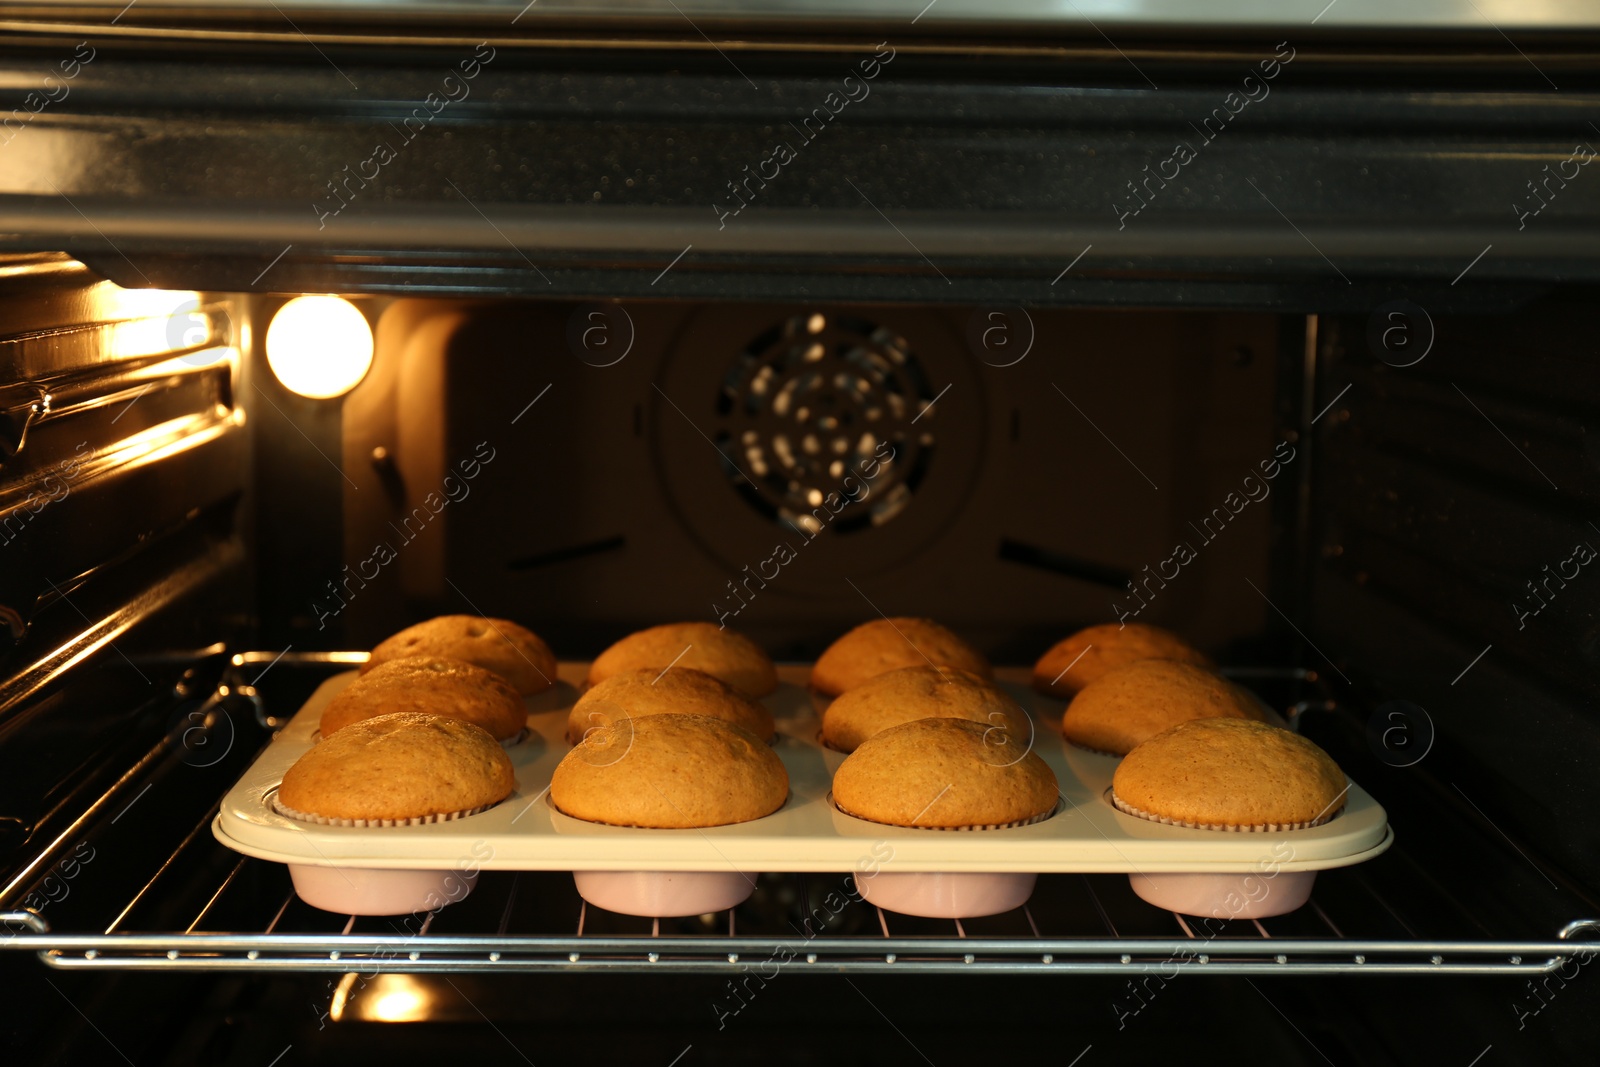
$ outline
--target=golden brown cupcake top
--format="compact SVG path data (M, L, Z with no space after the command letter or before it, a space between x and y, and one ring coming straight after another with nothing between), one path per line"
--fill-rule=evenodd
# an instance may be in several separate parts
M1121 755L1172 726L1191 719L1220 717L1266 721L1266 712L1248 691L1209 671L1188 664L1165 660L1140 660L1109 671L1074 697L1063 717L1062 732L1071 743L1096 751Z
M775 723L768 709L746 698L724 682L704 672L679 665L664 672L653 667L615 674L587 690L569 713L568 740L576 745L588 731L624 717L638 718L664 714L697 714L722 719L744 728L767 743L775 736Z
M852 753L865 740L883 730L916 719L945 717L967 719L1019 738L1025 744L1032 735L1031 721L1021 707L1002 691L973 673L950 667L930 667L925 665L898 669L880 674L841 694L830 703L823 716L823 738L830 747Z
M784 804L790 787L787 772L772 748L754 734L722 719L702 715L666 714L624 719L593 729L563 759L554 772L550 789L551 803L571 817L599 823L650 828L699 828L746 822L769 815Z
M833 795L838 808L861 819L906 827L951 828L1002 825L1036 819L1054 810L1059 792L1055 776L1042 759L1028 748L1025 739L961 718L927 718L889 728L864 741L840 766L833 779Z
M707 622L687 622L659 625L631 634L606 649L590 666L587 681L592 687L623 671L654 668L659 672L671 666L689 667L716 677L750 699L759 699L777 690L778 682L775 666L765 651L747 637Z
M1081 630L1056 644L1039 659L1033 670L1033 685L1036 690L1047 695L1069 698L1111 670L1137 661L1151 659L1173 660L1205 668L1214 667L1209 658L1172 632L1155 626L1137 623L1106 623Z
M875 619L856 627L833 642L816 661L811 674L810 685L824 694L837 695L891 670L916 666L948 666L967 671L986 680L993 679L993 669L981 653L948 629L929 619L904 617Z
M478 725L500 741L515 737L525 728L527 711L522 698L505 678L464 661L420 656L388 660L359 677L331 699L321 715L320 728L324 739L357 721L400 712L445 715Z
M1257 827L1325 821L1341 810L1348 785L1342 770L1318 745L1295 733L1263 723L1248 720L1211 718L1181 723L1141 744L1120 763L1113 777L1114 798L1150 816L1211 827Z
M555 656L545 642L534 633L508 620L468 615L448 615L434 618L407 628L383 641L373 649L369 660L361 669L364 674L387 661L404 657L423 656L460 660L496 673L507 680L524 696L540 692L554 684L557 667Z
M276 794L283 804L302 813L336 819L363 820L401 820L459 812L495 804L510 795L516 786L513 764L500 744L480 727L448 716L401 712L358 721L319 742L298 759L285 774Z

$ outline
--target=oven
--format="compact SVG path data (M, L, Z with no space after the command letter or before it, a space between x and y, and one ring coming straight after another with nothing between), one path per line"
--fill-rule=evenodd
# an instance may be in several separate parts
M956 1062L1047 1053L1075 1065L1179 1055L1311 1064L1580 1062L1599 907L1600 363L1596 358L1600 7L1463 1L1003 3L187 3L0 3L0 875L6 1043L20 1062L289 1064L470 1055L492 1062ZM563 873L486 871L472 896L411 923L328 914L298 901L282 866L229 851L210 832L220 799L313 691L404 624L449 611L514 618L579 662L633 629L678 618L726 623L792 664L879 613L937 617L1003 665L1024 666L1077 626L1132 617L1180 630L1323 747L1388 810L1395 845L1369 863L1324 873L1308 906L1281 918L1201 924L1143 903L1118 874L1046 874L1026 909L963 923L886 914L858 901L809 923L844 874L765 872L750 900L732 911L652 922L585 908ZM892 442L906 460L861 503L830 504L862 442ZM774 577L764 569L780 539L802 546Z

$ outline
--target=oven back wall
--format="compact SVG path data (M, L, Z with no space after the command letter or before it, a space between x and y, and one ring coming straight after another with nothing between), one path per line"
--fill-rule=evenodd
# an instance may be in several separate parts
M358 648L429 612L474 611L517 618L543 632L562 656L588 656L631 629L673 619L720 621L758 638L779 656L812 656L840 630L879 614L935 615L1003 659L1029 661L1068 626L1125 616L1174 626L1219 649L1261 628L1264 604L1274 511L1288 494L1295 449L1273 426L1279 320L1270 316L874 306L486 303L399 300L382 314L374 372L345 403L345 567L313 616Z

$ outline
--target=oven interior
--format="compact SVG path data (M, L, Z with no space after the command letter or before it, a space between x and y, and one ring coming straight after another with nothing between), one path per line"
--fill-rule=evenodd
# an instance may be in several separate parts
M1048 1051L1066 1061L1257 1058L1290 1064L1585 1062L1587 966L1597 925L1600 618L1590 562L1600 541L1600 368L1593 347L1600 185L1553 177L1600 112L1595 21L1565 5L1307 5L1072 4L1067 23L1021 5L957 2L841 15L827 5L629 4L635 22L584 4L145 3L0 4L4 92L48 91L0 125L0 966L4 1044L25 1062L274 1064L363 1060L632 1063L860 1060L937 1063ZM1182 631L1316 740L1390 812L1396 844L1371 862L1321 875L1311 905L1277 920L1194 923L1141 902L1121 875L1045 875L1027 910L958 925L836 905L843 877L770 873L734 912L655 923L584 909L567 874L486 872L472 896L428 916L352 920L300 904L283 868L223 849L209 830L220 797L319 683L404 624L447 610L510 616L577 661L637 627L670 619L725 620L784 660L805 662L845 628L881 613L931 615L1014 667L1076 627L1125 615ZM340 294L373 341L371 366L345 394L320 400L283 384L346 363L350 345L314 328L273 367L271 331L294 297ZM740 186L750 206L724 221L735 182L885 46L878 77L777 179ZM1216 109L1265 59L1288 56L1267 96L1229 118ZM1144 176L1210 115L1202 156L1171 183ZM471 69L471 96L417 119L419 102ZM373 178L374 143L405 152Z
M341 399L302 397L268 364L265 337L288 296L123 289L67 256L16 256L3 291L4 671L0 797L11 948L4 962L40 1022L9 1023L20 1046L58 1057L94 1046L91 1032L49 1024L74 1005L112 1030L117 1047L156 1053L153 1017L182 1038L164 1054L239 1064L289 1043L314 1062L352 1054L386 1023L414 1021L407 1054L436 1055L489 1018L511 1050L569 1055L592 1039L591 998L645 1005L601 1062L697 1044L707 1058L737 1058L837 1009L840 1034L897 1061L933 1049L977 1054L986 1032L929 1007L955 988L998 1001L995 1023L1032 1042L1063 1022L1087 1035L1060 1045L1160 1049L1165 1025L1237 1013L1288 1063L1391 1056L1447 1024L1443 999L1423 998L1412 1019L1359 1008L1433 982L1556 1057L1571 1050L1572 1027L1529 1027L1587 957L1553 955L1560 940L1594 931L1596 697L1600 632L1573 546L1600 541L1594 525L1597 378L1583 286L1400 317L1200 309L999 309L975 305L553 300L350 295L373 335L372 369ZM1323 745L1389 809L1398 842L1377 861L1323 874L1310 907L1278 919L1201 924L1144 905L1118 875L1045 876L1028 910L959 924L830 905L837 876L763 874L755 897L732 912L655 923L583 908L567 875L487 871L473 896L416 922L326 915L296 900L283 868L224 850L208 831L219 797L317 683L402 624L448 610L514 617L544 635L563 659L585 659L628 631L663 619L723 619L785 660L808 660L843 629L881 613L937 616L1001 663L1023 665L1075 626L1134 616L1187 633ZM126 969L152 980L113 999L95 979ZM848 479L887 444L896 459L865 481ZM784 948L798 957L779 979L762 968ZM1093 985L1070 1009L1062 974ZM776 542L793 557L773 573Z

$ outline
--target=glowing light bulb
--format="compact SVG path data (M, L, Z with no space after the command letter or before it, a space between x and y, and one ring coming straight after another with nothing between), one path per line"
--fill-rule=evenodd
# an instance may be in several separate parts
M303 396L320 399L336 398L352 389L364 378L372 363L374 346L371 328L363 314L348 301L335 295L301 296L289 301L275 314L266 334L267 362L284 387Z
M377 997L370 1010L372 1017L382 1021L395 1022L414 1021L424 1016L423 1008L424 1004L423 998L415 991L408 989L401 989L385 992Z

